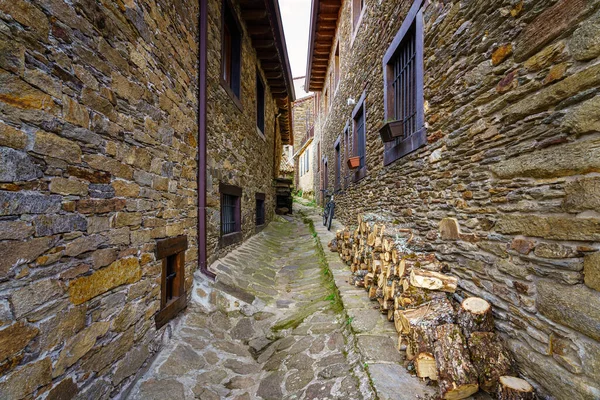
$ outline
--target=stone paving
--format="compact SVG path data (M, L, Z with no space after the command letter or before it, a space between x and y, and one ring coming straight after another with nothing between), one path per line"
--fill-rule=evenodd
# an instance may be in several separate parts
M215 283L196 273L191 305L173 326L170 339L130 392L129 399L207 399L363 399L426 400L437 398L436 388L427 385L406 370L404 353L396 349L397 334L393 326L368 299L364 291L348 284L349 267L341 262L337 253L328 251L327 245L340 225L334 220L331 231L327 231L316 208L295 204L295 216L273 222L263 231L210 267L218 275ZM480 393L468 399L487 400L487 395Z
M172 328L171 338L130 392L130 399L268 399L371 399L375 396L349 326L349 320L341 307L337 290L323 260L323 253L306 224L298 217L273 222L263 231L210 267L217 273L217 283L211 283L200 275L196 276L192 303Z

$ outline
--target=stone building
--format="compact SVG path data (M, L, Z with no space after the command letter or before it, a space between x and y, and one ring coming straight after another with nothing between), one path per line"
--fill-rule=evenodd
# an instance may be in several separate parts
M600 45L600 14L598 1L500 1L478 0L472 2L380 1L370 0L324 1L314 0L306 87L318 95L314 140L320 148L318 183L330 189L341 189L335 211L344 224L353 225L359 212L371 212L390 216L391 222L410 228L416 236L412 246L414 251L433 251L459 278L461 293L486 298L494 307L496 324L516 358L521 371L547 398L600 399L600 177ZM359 167L349 170L346 160L358 156Z
M168 336L169 320L186 306L195 270L207 271L210 262L253 234L272 219L275 205L273 179L278 175L282 144L292 143L290 112L294 94L277 1L228 0L114 1L13 0L0 2L0 398L15 399L41 397L48 399L86 398L101 399L123 394Z
M303 196L307 198L313 198L315 193L313 168L314 168L315 149L313 145L314 131L315 99L315 95L309 95L294 102L292 106L292 124L294 136L294 153L295 185L296 190L302 190Z

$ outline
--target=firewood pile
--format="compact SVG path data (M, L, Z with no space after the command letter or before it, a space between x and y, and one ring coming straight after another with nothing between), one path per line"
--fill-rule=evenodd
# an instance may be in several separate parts
M482 298L470 297L459 303L452 294L457 290L458 278L448 275L448 266L438 261L434 254L416 254L407 249L413 239L411 230L379 222L369 222L359 214L356 230L339 230L330 246L351 269L350 284L366 290L370 299L379 303L379 310L394 324L398 334L398 350L406 349L407 368L419 377L437 383L441 399L463 399L480 390L486 391L499 400L535 399L534 391L527 381L513 376L516 372L513 361L495 332L491 305Z

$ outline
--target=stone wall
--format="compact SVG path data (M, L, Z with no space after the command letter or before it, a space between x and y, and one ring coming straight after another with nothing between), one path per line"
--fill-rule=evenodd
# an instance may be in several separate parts
M197 100L198 2L184 0L136 2L132 0L109 2L48 0L44 1L0 1L0 393L2 398L104 398L121 394L159 347L166 327L156 331L154 317L160 306L160 276L163 263L155 259L156 240L184 234L188 236L185 270L188 290L197 264ZM273 204L271 181L281 140L274 137L274 106L267 91L266 139L255 133L253 94L255 88L254 52L244 40L243 115L236 111L215 83L220 55L220 1L210 1L209 151L210 255L215 257L219 223L218 181L244 185L244 237L253 233L255 189L267 193L267 218L271 219Z
M341 81L328 116L321 101L315 141L322 141L322 154L333 160L333 143L351 117L352 107L345 102L348 97L358 99L366 90L367 177L349 185L344 194L336 198L336 213L346 224L352 224L360 211L394 215L395 222L411 227L418 236L413 250L434 251L460 279L461 293L480 296L493 303L498 331L502 331L523 372L549 398L600 399L600 288L599 284L600 192L600 121L600 14L597 1L568 0L525 2L482 0L471 2L432 2L425 11L425 117L429 143L419 150L383 167L383 144L377 132L384 118L382 58L412 3L366 0L366 8L355 38L351 30L351 0L343 3L337 33L340 43ZM441 236L439 226L458 225L458 234ZM333 184L334 169L329 167L329 183Z
M314 124L315 116L315 96L311 95L295 101L292 106L292 126L294 138L294 153L297 153L301 150L306 138L307 133ZM296 189L302 189L303 193L313 191L313 184L312 171L310 178L306 174L300 177L300 164L298 155L294 160L295 178L295 185ZM311 148L310 152L315 151L311 142ZM309 154L312 162L313 154Z
M315 96L311 95L295 101L292 105L292 126L294 137L294 149L296 152L300 150L300 146L308 130L314 125L315 115L315 110L314 108Z
M209 263L230 251L233 246L220 246L220 203L219 182L243 188L242 207L242 230L244 240L255 233L255 193L265 193L266 224L272 220L275 207L275 194L273 181L279 170L282 145L276 118L278 110L267 85L265 89L265 133L259 133L256 123L256 70L261 67L237 5L236 12L243 31L242 35L241 110L220 83L221 69L221 0L209 0L208 90L207 135L207 219L209 229L207 233L207 250ZM264 73L261 71L263 82L267 82Z

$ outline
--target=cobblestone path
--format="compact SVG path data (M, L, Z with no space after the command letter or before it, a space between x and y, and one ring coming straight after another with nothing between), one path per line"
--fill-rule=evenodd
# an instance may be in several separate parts
M212 266L218 276L217 283L209 283L201 277L196 277L194 300L173 328L172 337L131 391L129 399L270 399L354 399L375 398L354 346L354 342L333 281L323 262L323 255L307 226L298 216L286 221L277 221Z

